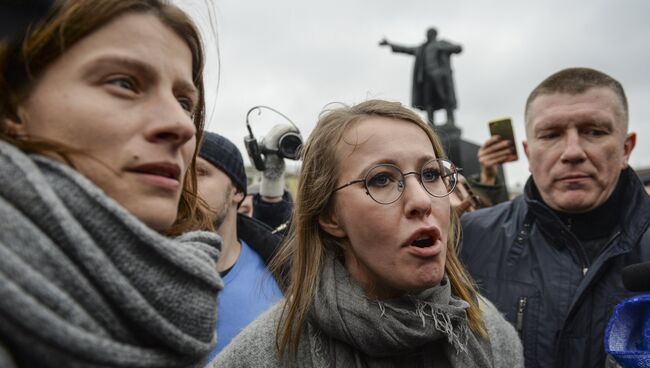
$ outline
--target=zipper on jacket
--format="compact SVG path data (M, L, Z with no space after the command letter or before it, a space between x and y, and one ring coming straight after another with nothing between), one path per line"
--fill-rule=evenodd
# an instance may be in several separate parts
M569 231L565 235L565 231L563 230L560 232L566 237L570 238L569 241L571 241L576 245L573 247L568 248L573 249L580 265L583 278L585 277L590 267L591 263L581 242L571 231L572 225L572 219L573 218L569 217L564 225L566 226Z
M527 305L527 298L525 297L519 297L517 304L516 330L517 330L520 335L523 329L523 320L525 312Z
M621 232L617 230L601 248L599 253L595 260L598 260L605 251L611 244L620 234ZM591 263L587 262L583 264L582 271L583 277L585 277L591 265ZM584 248L582 248L582 244L580 243L581 250L582 250L584 254Z

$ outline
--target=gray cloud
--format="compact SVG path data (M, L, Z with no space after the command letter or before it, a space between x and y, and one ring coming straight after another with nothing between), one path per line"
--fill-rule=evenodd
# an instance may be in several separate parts
M513 116L517 138L523 139L523 105L530 90L549 74L568 66L589 66L606 72L623 82L630 102L630 129L638 133L637 146L630 161L635 166L650 166L650 125L646 123L650 118L649 92L650 76L646 71L650 58L650 24L644 18L650 11L650 3L643 0L610 1L600 0L524 2L520 1L493 1L479 7L477 2L464 0L454 1L417 0L398 2L388 0L307 2L288 0L255 3L237 0L225 0L216 3L217 23L221 64L218 91L209 130L218 132L233 140L243 151L244 117L250 107L260 104L272 106L289 116L297 123L305 136L309 134L322 107L332 101L355 103L370 98L381 98L409 103L412 58L378 47L377 42L384 36L393 42L416 45L423 41L426 28L435 25L441 37L463 44L464 52L453 59L459 104L457 119L466 139L481 142L488 138L487 121L499 116ZM523 183L527 176L527 163L520 149L521 161L506 166L510 184ZM279 119L266 112L255 118L255 132L261 136ZM209 89L216 90L216 62L212 61Z

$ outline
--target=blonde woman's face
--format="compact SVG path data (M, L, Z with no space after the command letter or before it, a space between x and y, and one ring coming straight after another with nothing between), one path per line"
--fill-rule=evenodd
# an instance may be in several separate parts
M417 175L406 175L402 197L390 204L380 204L367 194L363 182L350 185L334 193L335 209L330 217L321 219L321 227L333 236L346 239L350 246L344 252L346 269L362 286L369 297L384 299L422 290L439 284L444 274L448 234L450 226L450 203L448 197L438 198L431 196L422 186ZM420 171L423 165L436 157L431 143L426 133L419 126L406 121L376 117L361 121L351 126L337 148L339 167L337 187L358 179L363 179L371 168L378 164L391 164L397 166L403 173Z
M75 168L142 221L156 230L165 230L175 222L184 177L196 146L196 131L191 115L198 96L192 77L192 56L189 48L183 40L151 14L132 13L121 16L84 38L67 51L45 71L26 100L18 109L20 120L11 124L18 134L54 141L85 153L70 155Z

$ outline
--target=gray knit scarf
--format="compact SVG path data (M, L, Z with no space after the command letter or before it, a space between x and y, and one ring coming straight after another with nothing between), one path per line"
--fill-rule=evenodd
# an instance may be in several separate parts
M440 285L417 294L390 300L374 301L367 299L359 284L352 280L341 262L332 257L327 257L321 281L313 302L309 317L308 334L311 353L309 359L299 358L302 362L309 360L317 367L416 367L420 366L481 367L490 367L492 360L489 343L486 339L475 336L468 326L466 313L467 303L452 296L449 282L445 279Z
M220 242L218 236L207 233L189 233L176 239L167 238L145 226L85 178L69 167L42 156L29 156L0 140L0 366L6 367L200 367L215 343L216 297L223 284L215 268Z

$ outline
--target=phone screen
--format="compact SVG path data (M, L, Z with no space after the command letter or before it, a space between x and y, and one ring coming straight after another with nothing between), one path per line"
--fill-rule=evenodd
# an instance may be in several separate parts
M491 136L498 135L502 139L511 141L511 145L515 148L514 150L514 154L517 155L516 147L516 143L512 126L512 120L509 118L503 118L499 119L496 119L489 122L489 128Z

